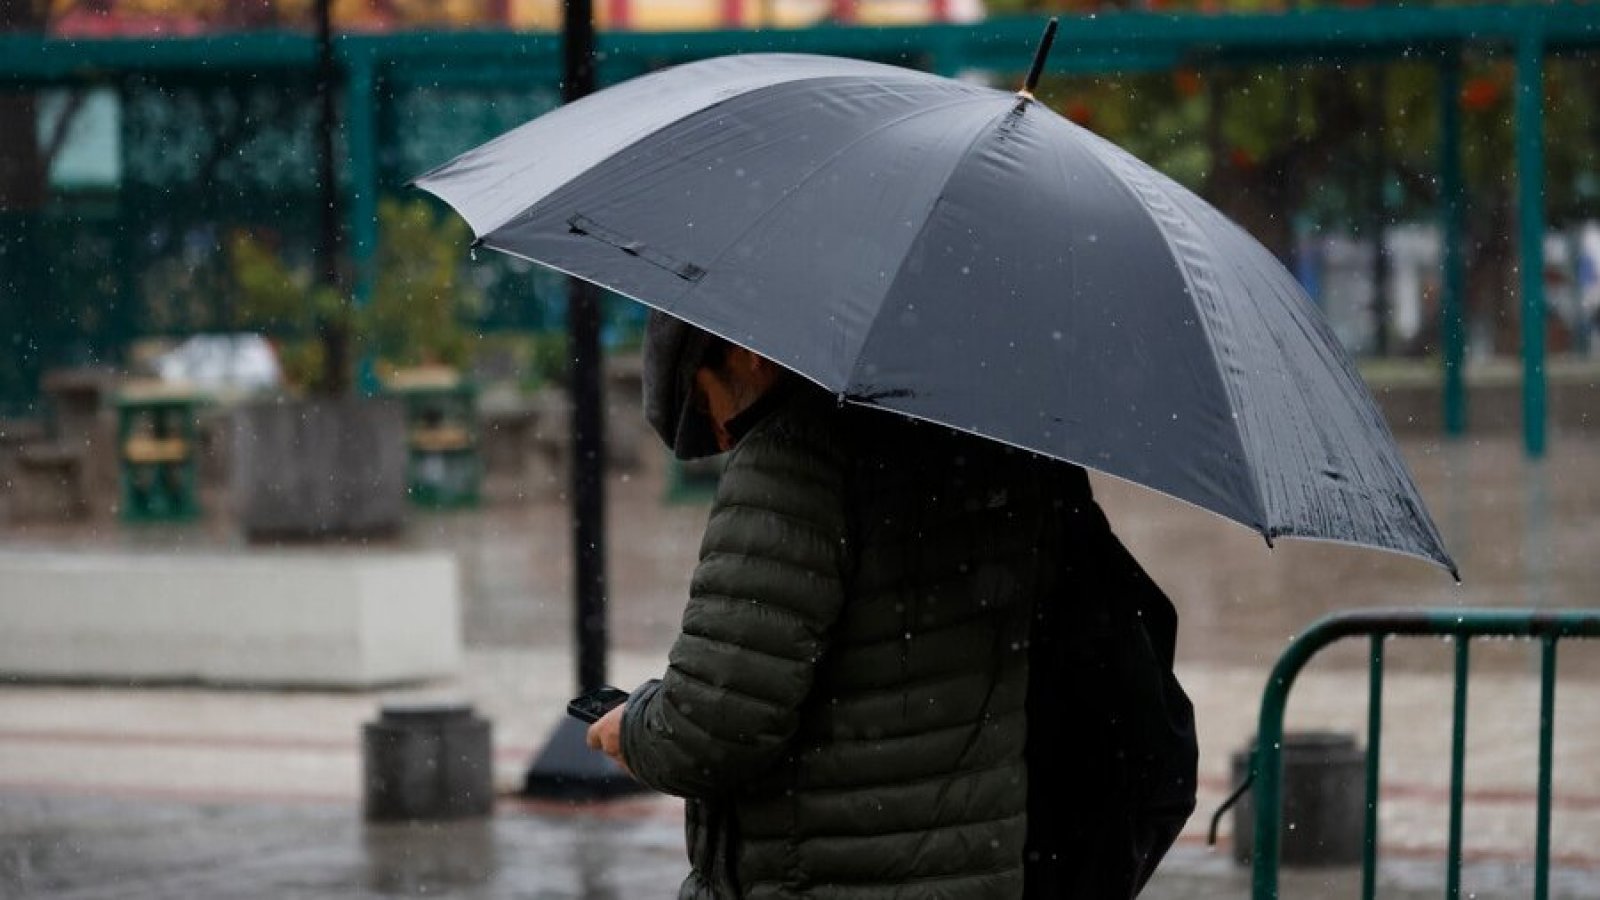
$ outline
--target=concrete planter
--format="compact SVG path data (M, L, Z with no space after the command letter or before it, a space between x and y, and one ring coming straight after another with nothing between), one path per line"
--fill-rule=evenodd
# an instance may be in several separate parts
M402 404L391 398L354 398L262 403L241 408L235 416L232 451L233 487L241 525L249 539L310 539L333 536L393 532L403 525L406 509L406 426Z
M457 672L461 656L459 574L454 556L439 554L317 551L248 550L221 554L99 552L0 551L0 675L23 679L343 688L365 688L447 677Z

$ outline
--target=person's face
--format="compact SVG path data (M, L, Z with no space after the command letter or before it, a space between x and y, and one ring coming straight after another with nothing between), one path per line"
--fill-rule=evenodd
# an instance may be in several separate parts
M695 373L695 407L710 418L719 448L724 451L731 449L734 441L727 427L728 422L755 403L776 380L776 368L764 358L744 348L733 347L721 367L702 366Z

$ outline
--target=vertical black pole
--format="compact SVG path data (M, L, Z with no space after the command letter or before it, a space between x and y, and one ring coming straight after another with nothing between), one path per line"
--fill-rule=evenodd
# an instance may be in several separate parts
M337 75L332 44L331 0L316 0L315 7L317 42L317 86L319 118L317 127L318 155L319 240L317 249L321 282L336 291L341 291L341 274L338 260L340 203L336 164L334 136L338 126L335 96ZM324 392L335 395L343 394L347 385L347 336L342 322L323 322L318 325L325 352L321 387Z
M607 639L605 594L604 515L604 463L602 361L599 341L600 309L598 290L580 279L569 279L568 324L573 437L573 531L575 547L575 622L577 685L584 692L605 684ZM593 93L596 83L594 68L595 33L591 0L566 0L563 51L563 101L572 102Z
M592 0L565 0L563 28L563 71L562 92L563 102L571 102L586 96L594 91L596 84L594 68L595 34Z
M608 633L607 628L605 564L603 398L601 379L602 362L599 348L600 308L598 293L593 285L573 279L569 285L569 340L571 344L571 398L573 405L573 531L575 546L575 624L577 684L581 692L591 690L606 683Z
M600 301L598 289L584 281L569 279L568 330L572 416L572 518L575 558L574 609L577 685L582 692L605 684L607 647L603 469L604 465L602 366L600 347ZM585 745L586 726L565 716L526 774L523 792L533 796L588 800L620 795L643 789L606 758ZM594 66L595 33L591 0L565 0L563 39L563 100L570 103L593 92L596 82Z

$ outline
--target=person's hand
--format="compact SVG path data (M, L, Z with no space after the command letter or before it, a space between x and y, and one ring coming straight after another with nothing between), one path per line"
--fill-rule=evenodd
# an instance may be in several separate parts
M625 704L612 709L590 726L586 734L587 745L592 749L601 751L610 758L627 773L632 776L623 757L621 742L621 729Z

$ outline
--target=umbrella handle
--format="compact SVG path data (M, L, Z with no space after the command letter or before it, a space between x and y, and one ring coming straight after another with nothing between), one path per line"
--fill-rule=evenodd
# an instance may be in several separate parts
M1058 26L1058 17L1052 17L1047 23L1040 43L1022 89L1018 95L1028 99L1033 99L1033 91L1037 84L1052 46Z

